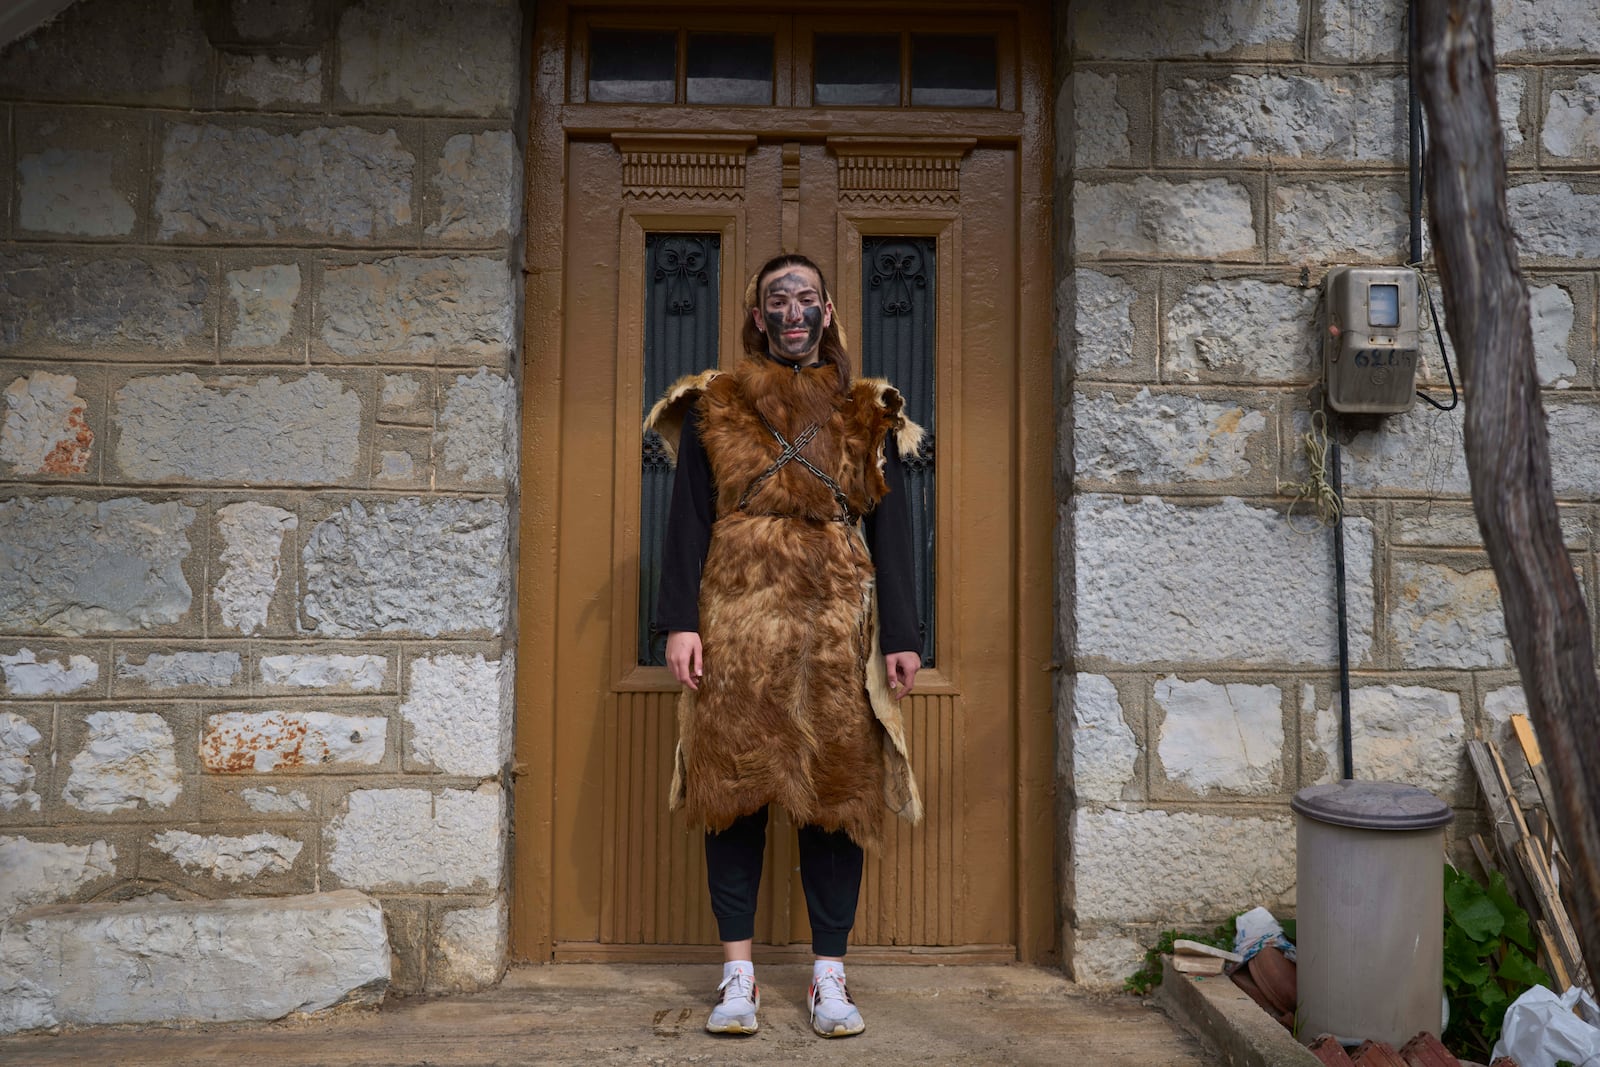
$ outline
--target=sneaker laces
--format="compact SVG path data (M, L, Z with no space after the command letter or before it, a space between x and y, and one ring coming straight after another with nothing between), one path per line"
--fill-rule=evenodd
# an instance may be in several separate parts
M741 970L736 970L725 978L716 989L722 994L721 1004L726 1004L731 1001L740 999L753 1002L754 997L755 981L753 973Z
M831 1004L853 1005L853 1001L848 992L843 975L830 967L815 977L813 982L814 996L817 1003L827 1002Z

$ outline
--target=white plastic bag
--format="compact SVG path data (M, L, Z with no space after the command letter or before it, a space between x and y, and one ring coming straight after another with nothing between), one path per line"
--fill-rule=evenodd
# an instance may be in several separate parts
M1600 1067L1600 1029L1585 1019L1600 1021L1600 1008L1592 997L1575 987L1559 997L1544 986L1534 986L1517 998L1508 1009L1503 1022L1501 1035L1493 1050L1492 1057L1511 1056L1523 1067L1551 1067L1562 1059L1581 1067ZM1575 1006L1582 1017L1573 1013Z
M1237 916L1234 951L1247 961L1260 951L1264 945L1272 944L1280 948L1288 960L1296 960L1295 946L1287 939L1281 926L1266 908L1258 906Z

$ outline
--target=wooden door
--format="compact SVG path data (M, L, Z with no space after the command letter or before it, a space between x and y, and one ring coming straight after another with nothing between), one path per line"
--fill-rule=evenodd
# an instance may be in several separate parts
M559 209L544 264L530 238L528 414L518 752L514 952L537 959L683 959L715 953L716 928L706 899L702 834L666 809L677 690L647 632L663 498L671 475L639 424L656 393L677 374L738 360L744 286L755 267L778 251L803 251L826 272L858 373L891 373L933 435L911 475L922 546L920 586L929 661L904 709L927 816L917 828L892 819L881 853L869 857L852 950L891 957L1042 958L1052 946L1048 650L1048 359L1043 333L1050 288L1022 275L1048 268L1028 190L1040 182L1020 114L961 115L965 129L909 111L860 117L813 107L767 108L757 133L708 109L611 108L571 104L548 112L531 155L535 200ZM780 815L771 828L756 940L808 952L809 935L791 825ZM542 8L541 44L572 46L587 24ZM782 22L774 30L796 54L818 31ZM822 23L831 33L851 25L837 16ZM583 82L566 67L563 92Z

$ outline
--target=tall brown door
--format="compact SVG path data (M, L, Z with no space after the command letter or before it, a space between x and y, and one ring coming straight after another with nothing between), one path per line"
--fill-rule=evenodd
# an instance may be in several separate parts
M1043 257L1024 196L1039 180L1019 113L963 114L955 126L906 107L853 117L816 108L761 108L757 123L716 108L605 107L587 98L582 106L535 108L561 128L535 130L532 177L560 189L558 249L544 264L531 243L527 469L524 528L514 951L537 959L683 959L717 938L704 887L703 835L667 809L676 689L648 627L670 467L639 424L656 393L677 375L738 360L742 296L752 270L777 251L804 251L826 271L858 372L891 376L931 432L931 445L910 466L927 662L906 705L913 760L927 811L921 826L890 825L881 854L870 855L853 944L886 956L957 952L993 959L1041 956L1051 945L1048 674L1048 523L1048 429L1037 401L1050 393L1041 327L1049 289L1021 277ZM772 826L756 940L772 945L809 944L791 825L780 816ZM571 17L543 27L540 44L572 43L590 24ZM774 34L798 53L815 34L784 22Z

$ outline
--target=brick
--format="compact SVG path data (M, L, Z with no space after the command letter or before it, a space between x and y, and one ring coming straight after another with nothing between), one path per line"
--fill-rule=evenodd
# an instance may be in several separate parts
M1540 143L1547 154L1558 161L1593 161L1600 158L1600 115L1596 115L1595 102L1600 95L1600 73L1574 74L1552 73Z
M40 480L71 477L88 473L95 467L95 432L91 425L90 402L80 392L79 379L74 375L39 370L11 379L0 396L0 471L13 477Z
M179 650L170 652L148 651L126 651L127 646L119 643L115 670L114 691L120 694L160 692L169 695L204 695L245 685L244 654L239 650Z
M310 690L357 693L386 691L390 689L387 679L390 672L388 655L366 653L348 654L336 652L316 653L283 652L259 657L259 670L263 687L279 691L299 691Z
M1541 259L1568 260L1589 260L1600 258L1600 193L1589 186L1560 181L1536 181L1507 189L1507 208L1520 251L1524 256Z
M1074 113L1074 165L1080 168L1098 168L1132 164L1136 159L1131 135L1134 125L1122 95L1126 87L1144 80L1133 76L1081 70L1072 75L1072 93Z
M438 244L504 243L518 229L522 189L521 158L513 135L508 129L457 133L446 139L434 158L433 171L425 188L424 215L432 220L424 227L424 234Z
M317 110L323 99L323 68L321 55L303 56L223 53L219 56L221 97L223 105L290 110Z
M1169 75L1159 97L1162 158L1179 165L1201 162L1237 162L1397 164L1404 161L1406 98L1403 79L1362 73L1317 76L1291 73L1234 73L1217 77L1204 70L1180 68L1181 73Z
M483 257L395 257L374 262L326 267L320 304L319 355L329 358L363 361L428 362L504 366L515 340L515 301L507 263Z
M1100 675L1077 674L1074 685L1072 721L1072 759L1071 776L1076 796L1080 802L1114 803L1126 799L1135 799L1127 794L1142 792L1136 773L1140 747L1133 731L1129 728L1117 689L1110 679Z
M146 209L143 187L146 150L146 123L123 114L112 118L99 111L42 111L26 109L19 111L16 122L17 232L18 236L93 238L125 237L134 234Z
M237 358L261 360L263 351L286 347L302 320L302 275L298 263L279 263L228 270L224 276L225 298L223 306L223 347ZM296 359L303 356L303 350L285 352L285 358Z
M0 96L41 100L68 100L181 107L206 106L209 46L191 0L154 0L134 6L115 0L81 0L32 33L0 49Z
M201 834L176 829L158 832L150 838L150 848L184 872L220 883L238 884L248 882L251 889L258 892L271 887L273 882L295 868L305 843L273 832L260 832L239 836L216 834Z
M1406 252L1409 239L1409 218L1403 176L1392 180L1303 181L1281 182L1273 192L1274 207L1272 256L1293 263L1323 263L1341 257L1389 263Z
M0 655L0 670L8 696L26 698L67 695L94 688L100 677L100 667L94 658L79 654L67 654L41 659L32 649L24 647L11 655Z
M1313 31L1313 59L1347 62L1400 61L1405 56L1404 5L1390 0L1322 0L1315 8Z
M212 358L211 321L213 314L209 266L195 260L162 256L99 255L87 256L0 250L0 355L40 357L59 350L90 351L98 358L177 359Z
M504 485L516 468L516 400L512 383L507 377L480 367L474 375L458 374L446 386L438 419L442 456L440 472L448 482L466 485Z
M95 814L172 808L184 788L177 760L177 740L171 724L160 714L122 711L96 711L86 717L83 743L71 760L69 776L61 794L68 805L80 811Z
M1494 571L1485 565L1463 570L1448 564L1401 558L1394 562L1390 617L1391 639L1403 667L1415 669L1436 667L1459 668L1505 667L1513 665Z
M405 700L399 708L409 739L408 767L418 764L452 774L484 778L496 776L509 759L514 702L512 691L514 673L509 652L498 662L487 662L482 655L433 654L410 661Z
M111 842L96 839L84 844L32 840L22 836L0 835L0 870L7 871L7 877L0 881L0 919L8 919L31 908L73 898L84 891L102 887L117 875L118 850ZM0 989L4 989L4 979L0 976ZM0 968L5 963L0 956Z
M1494 6L1493 36L1498 56L1552 59L1565 57L1589 59L1600 52L1600 11L1584 0L1499 0Z
M217 527L222 543L219 558L221 573L211 593L211 601L222 627L243 634L253 634L267 627L282 576L285 537L299 525L295 513L271 505L250 501L224 505L217 511Z
M40 809L41 798L40 765L47 771L50 746L48 716L38 725L15 710L0 711L0 813L37 813Z
M1252 278L1198 279L1181 288L1173 286L1165 300L1163 371L1171 378L1184 381L1227 381L1296 385L1310 380L1320 372L1320 350L1315 313L1319 297L1317 289Z
M329 822L323 839L326 868L341 884L363 888L434 892L457 891L495 891L501 886L503 875L504 796L498 784L471 791L449 789L434 793L419 789L358 790L348 795L346 808Z
M460 993L484 989L498 982L506 967L507 909L505 898L501 896L486 906L443 909L434 923L434 934L430 949L426 989L431 993Z
M1081 268L1075 272L1075 290L1074 321L1076 366L1079 373L1089 375L1112 368L1131 367L1135 360L1135 307L1139 297L1138 290L1121 277Z
M1300 0L1130 0L1119 5L1081 4L1071 7L1070 41L1074 54L1083 58L1133 60L1189 57L1292 58L1300 32Z
M1469 734L1462 712L1459 694L1421 685L1356 685L1351 692L1352 759L1357 776L1362 779L1396 781L1430 789L1446 799L1470 803L1470 790L1463 790L1464 747ZM1335 692L1326 706L1316 707L1309 685L1302 698L1308 713L1314 709L1314 749L1322 761L1322 770L1313 781L1311 765L1306 768L1307 784L1338 782L1341 773L1340 700Z
M206 771L264 773L315 768L347 770L378 765L385 759L389 720L383 715L273 710L260 712L234 711L208 715L200 748L201 764Z

